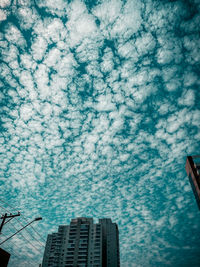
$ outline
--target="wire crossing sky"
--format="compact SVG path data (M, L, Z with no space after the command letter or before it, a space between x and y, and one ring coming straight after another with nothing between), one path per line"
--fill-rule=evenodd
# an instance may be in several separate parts
M80 216L99 218L108 217L118 224L120 236L121 267L130 267L199 266L200 258L200 215L184 168L187 155L199 154L200 148L200 31L199 27L200 15L200 0L175 1L141 0L82 1L76 0L0 0L0 53L1 57L0 72L0 138L1 198L23 214L28 222L40 215L44 219L33 225L45 240L47 234L57 230L59 224L69 224L71 219ZM13 253L10 262L11 267L36 265L41 262L43 249L36 240L32 240L35 249L19 235L4 244L4 248ZM4 238L15 230L9 222L3 230ZM4 209L14 211L9 207L1 203Z

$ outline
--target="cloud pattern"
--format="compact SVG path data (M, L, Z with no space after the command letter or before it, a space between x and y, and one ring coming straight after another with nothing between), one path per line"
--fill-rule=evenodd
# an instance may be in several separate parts
M199 30L200 4L199 0L156 1L150 0L71 1L57 0L14 1L4 0L0 2L0 43L1 55L0 76L1 134L0 138L1 156L1 197L22 212L29 220L40 214L44 220L36 225L45 239L48 233L56 230L58 225L69 223L70 219L79 216L84 216L97 218L110 217L119 224L120 240L121 266L145 266L199 266L199 227L200 219L196 203L184 169L186 154L198 154L200 137L200 96L199 87L200 41ZM35 248L26 243L19 235L3 247L18 255L12 256L10 266L28 266L41 261L43 249L38 249L38 243L32 243ZM7 227L5 234L11 233L12 228Z

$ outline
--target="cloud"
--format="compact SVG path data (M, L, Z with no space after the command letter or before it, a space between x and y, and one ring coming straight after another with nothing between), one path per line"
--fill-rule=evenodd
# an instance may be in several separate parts
M2 21L6 20L7 16L6 12L1 9L0 10L0 21Z
M189 90L182 93L184 94L179 98L178 103L181 105L189 106L193 106L195 101L195 95L193 90Z
M199 108L198 49L199 37L198 32L199 4L194 2L192 7L181 2L123 1L114 0L91 3L77 0L68 3L61 0L56 2L51 1L18 1L18 7L11 1L1 1L1 13L3 17L0 39L2 63L0 67L1 134L0 139L2 158L0 167L2 171L1 183L2 189L2 198L22 210L28 219L40 214L45 219L37 226L44 239L50 231L56 231L59 224L68 224L74 216L109 217L119 225L121 262L121 266L176 266L180 265L199 266L199 238L191 233L199 226L196 204L184 168L186 155L195 154L199 147ZM29 266L28 260L41 262L42 252L23 245L19 238L16 242L21 249L18 257L13 258L12 266ZM11 249L18 254L11 241L6 248Z
M11 1L9 0L2 0L0 4L0 5L1 8L5 8L9 6Z

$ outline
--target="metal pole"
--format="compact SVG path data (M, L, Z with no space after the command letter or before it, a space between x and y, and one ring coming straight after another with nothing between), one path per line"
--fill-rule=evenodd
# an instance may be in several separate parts
M1 235L1 231L2 229L7 216L7 214L6 212L3 216L3 218L0 228L0 233Z
M19 214L16 214L12 215L14 214L7 215L7 213L6 213L3 215L2 216L0 219L2 219L2 222L0 228L0 235L2 230L2 229L4 225L12 219L17 216L20 216L20 212L17 213ZM4 221L9 218L10 218L8 221Z

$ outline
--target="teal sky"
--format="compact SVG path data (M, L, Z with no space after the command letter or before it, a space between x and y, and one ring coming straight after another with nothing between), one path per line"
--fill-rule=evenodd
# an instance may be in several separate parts
M109 217L119 225L121 263L121 267L196 267L200 265L200 214L185 171L186 155L199 154L200 149L200 31L199 27L200 15L200 1L119 0L104 1L26 0L0 0L0 121L0 148L1 152L0 165L1 172L0 185L1 190L0 203L1 213L20 211L24 217L14 219L4 227L2 240L23 224L38 216L42 216L43 220L34 224L42 239L31 229L4 244L4 248L12 253L9 267L28 266L37 266L41 261L47 234L56 231L60 224L68 224L72 218L83 216L97 218ZM31 238L30 233L41 242Z

